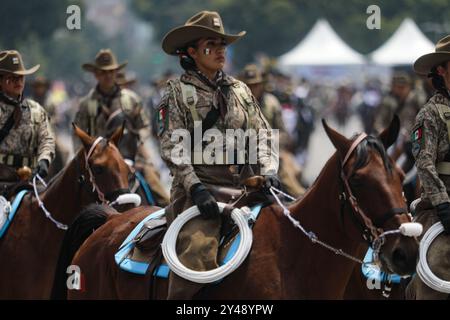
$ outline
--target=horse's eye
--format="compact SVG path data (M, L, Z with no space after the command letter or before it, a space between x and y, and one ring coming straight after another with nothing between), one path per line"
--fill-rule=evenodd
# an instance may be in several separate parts
M103 167L98 165L94 165L93 167L92 165L92 171L94 174L98 174L99 175L103 173L104 171Z
M350 177L349 182L351 186L358 187L362 185L363 183L363 178L360 176L355 174Z

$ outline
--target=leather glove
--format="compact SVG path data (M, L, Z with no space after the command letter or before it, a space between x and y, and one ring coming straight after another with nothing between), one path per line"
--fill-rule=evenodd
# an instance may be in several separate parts
M265 178L264 187L265 189L269 190L272 186L278 189L281 189L281 183L277 175L268 175L263 178Z
M49 167L49 163L48 160L44 159L40 160L39 160L38 164L34 170L33 172L33 176L35 176L37 174L43 178L45 178L48 174Z
M450 234L450 203L446 202L436 206L437 212L437 214L444 228L446 234Z
M204 219L212 219L218 217L220 214L219 208L216 200L206 188L203 184L197 183L191 187L190 191L192 200L197 206L201 214Z

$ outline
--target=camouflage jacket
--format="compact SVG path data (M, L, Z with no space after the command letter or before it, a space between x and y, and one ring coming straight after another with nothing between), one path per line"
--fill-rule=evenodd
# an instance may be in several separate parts
M55 137L46 112L40 104L30 99L26 99L21 102L22 115L18 127L13 126L8 134L0 144L0 154L5 155L16 155L24 157L36 158L37 161L44 159L51 163L55 154ZM0 127L3 127L14 110L15 106L0 99Z
M183 97L180 82L191 85L195 87L198 99L195 108L202 121L204 120L208 113L213 108L218 108L217 95L215 90L201 81L198 77L195 72L188 71L180 77L182 78L173 81L169 81L164 95L158 107L159 122L161 127L158 133L161 143L161 156L168 166L174 178L173 186L182 185L186 191L189 191L192 185L200 182L193 165L190 161L177 164L171 156L176 144L171 138L176 129L184 129L188 132L194 132L194 121L190 110L183 102ZM223 82L223 86L230 86L227 97L227 112L224 118L219 117L212 129L218 129L224 136L227 129L247 129L249 125L256 130L263 129L271 130L270 126L264 117L258 105L249 88L243 83L227 75ZM269 172L276 175L277 167L266 153L265 155L258 154L258 163L264 168L264 172ZM233 91L231 86L242 86L251 99L250 103L254 109L251 112L249 106L244 106ZM200 165L195 165L196 170Z
M446 122L442 118L439 111L439 105L448 105L450 113L450 101L440 93L433 95L430 99L418 113L416 119L411 135L412 147L413 154L416 160L416 165L422 186L422 199L428 200L435 206L442 203L450 201L448 194L450 190L450 176L438 174L436 165L445 160L450 148L450 144Z
M92 136L101 136L106 134L106 124L109 116L103 111L103 108L113 111L121 109L126 113L130 115L133 120L133 125L136 129L140 130L141 140L145 139L149 134L149 121L142 104L141 98L134 92L128 89L118 89L112 96L108 97L103 96L96 87L89 92L87 96L83 97L80 102L79 109L76 114L74 120L75 124ZM74 144L76 150L80 144L79 139L74 137ZM109 107L107 106L108 100L110 98Z
M395 113L399 116L401 122L400 137L405 141L409 141L410 132L415 122L416 115L424 104L426 103L426 94L420 90L411 90L403 104L400 104L394 96L389 95L384 98L379 108L375 121L375 129L380 132L389 125Z

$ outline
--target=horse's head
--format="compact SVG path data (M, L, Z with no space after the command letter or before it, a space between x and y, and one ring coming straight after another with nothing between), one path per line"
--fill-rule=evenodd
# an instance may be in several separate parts
M131 168L126 163L122 157L117 147L123 134L123 127L121 126L115 130L109 139L100 137L96 138L92 137L75 125L73 124L75 133L79 138L83 145L85 154L83 168L84 166L84 173L82 177L85 181L81 182L89 185L91 192L95 191L100 201L104 203L110 203L116 201L120 195L129 194L129 179L132 174Z
M110 138L119 127L123 127L123 132L122 137L118 143L117 146L124 159L133 163L134 163L138 148L141 143L139 133L137 129L135 129L137 120L137 116L134 112L130 114L127 114L120 109L120 112L114 113L110 116L107 122L106 127L106 136Z
M340 156L341 186L340 197L345 209L341 214L343 221L354 225L358 228L348 228L354 230L359 230L358 238L366 240L369 244L377 246L381 245L379 255L382 266L386 271L403 275L414 273L418 251L418 243L415 238L405 236L399 233L393 233L381 238L383 242L375 240L384 232L394 230L398 231L401 224L411 222L402 188L402 182L404 178L404 172L387 156L386 149L396 141L399 131L399 120L396 115L389 127L382 132L379 137L367 136L363 134L351 140L344 137L332 129L323 121L325 130ZM349 218L344 216L348 214L353 215Z

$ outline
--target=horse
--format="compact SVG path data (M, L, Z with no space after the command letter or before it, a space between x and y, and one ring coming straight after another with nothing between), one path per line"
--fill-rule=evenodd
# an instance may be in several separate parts
M305 195L288 206L289 214L307 230L313 231L320 241L340 250L330 250L309 239L296 228L279 205L273 203L263 208L253 228L253 242L252 249L244 263L231 274L218 283L204 287L195 297L202 299L342 299L344 291L353 270L364 254L363 248L379 236L382 230L398 229L401 224L410 221L402 191L403 173L387 155L385 149L393 143L398 135L399 121L397 116L379 137L361 135L353 139L348 139L331 128L323 120L323 126L337 151L328 161L315 182ZM136 208L112 219L107 211L97 207L95 213L104 215L106 222L86 239L79 248L70 248L76 254L66 263L78 266L84 286L79 290L65 290L64 294L56 298L85 299L165 299L167 295L167 279L153 279L151 275L139 276L119 270L114 260L114 254L131 230L156 208ZM383 269L403 275L414 272L418 248L417 240L397 233L386 238L379 254ZM61 278L58 282L65 286L65 279Z
M2 262L0 266L0 299L49 299L55 268L64 231L49 220L41 209L38 199L29 192L23 199L12 222L0 242L0 255ZM97 201L103 203L114 200L120 195L129 191L128 179L131 174L131 169L125 163L116 146L123 132L123 128L118 128L109 140L102 138L95 139L74 125L75 133L82 142L83 146L65 168L50 181L47 188L39 195L42 202L57 222L69 225L79 213L84 206Z
M450 258L450 247L449 236L443 233L436 237L429 247L427 254L426 253L428 266L437 277L445 281L450 281ZM426 285L416 273L412 278L406 289L406 299L411 300L448 300L450 297L448 293L437 291ZM414 217L415 221L422 223L424 229L423 236L429 228L439 221L436 211L429 203L424 210L420 210ZM420 202L417 207L421 206Z
M120 108L108 115L106 123L106 136L111 135L114 130L120 126L125 125L124 133L118 147L124 159L133 169L135 173L130 183L132 190L141 196L144 205L153 205L164 206L168 204L168 197L159 180L160 180L158 175L152 164L146 163L150 155L145 155L145 159L136 159L146 152L138 129L136 129L140 110L138 109L128 114Z

